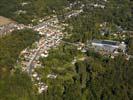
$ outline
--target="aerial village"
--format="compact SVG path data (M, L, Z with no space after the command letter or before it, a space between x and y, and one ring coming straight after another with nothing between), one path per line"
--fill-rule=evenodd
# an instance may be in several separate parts
M126 44L122 41L123 42L108 40L94 40L89 43L85 44L81 43L73 43L62 41L63 38L65 33L62 31L66 28L64 28L64 24L59 23L59 21L56 15L53 16L53 17L47 20L41 19L39 24L35 26L31 25L26 26L26 25L15 23L17 22L10 22L6 25L4 25L0 26L0 36L6 35L6 34L10 33L15 30L21 30L25 28L30 28L38 32L38 35L39 33L41 37L39 41L37 41L33 44L34 48L30 48L28 47L24 50L21 53L19 59L21 59L21 62L17 62L22 66L22 71L26 72L30 75L32 80L34 84L38 89L38 93L41 93L48 90L48 85L41 81L41 77L40 76L35 70L35 68L40 67L42 67L40 60L39 62L40 57L45 57L45 58L49 56L49 50L52 48L56 48L62 42L67 43L71 45L77 46L77 49L81 51L81 52L85 52L91 48L92 48L97 52L104 53L102 54L107 54L111 55L111 57L113 60L116 54L122 53L126 55L127 55L127 59L128 61L131 56L126 54ZM81 9L79 10L76 10L66 14L66 19L75 16L77 16L84 11L82 9L84 6L85 5L81 5ZM58 77L56 74L51 74L50 72L47 76L47 78L51 78L54 79ZM103 9L106 7L103 5L93 4L89 4L94 7L99 7ZM125 38L125 35L122 35L123 39ZM74 59L73 63L75 63L77 61ZM26 5L28 3L23 3L23 5ZM70 6L74 5L75 4L70 4ZM22 11L19 11L19 13L22 13ZM112 34L115 36L118 34ZM107 2L107 0L104 1ZM104 25L99 25L102 26Z
M28 72L28 73L31 77L32 81L33 81L35 86L38 88L38 92L41 93L44 91L47 91L48 86L44 83L42 82L40 77L39 76L37 72L35 72L35 68L39 66L41 67L41 64L39 60L40 57L48 57L49 53L49 51L51 48L55 48L60 44L61 40L63 37L64 33L62 32L65 28L63 27L67 25L65 24L60 24L56 15L54 15L47 20L41 19L38 21L40 22L38 25L34 26L29 24L30 25L19 24L13 21L9 21L5 24L7 25L0 25L0 35L1 37L7 35L15 30L21 30L27 28L33 29L33 30L38 32L41 36L40 40L35 42L33 45L35 45L35 47L31 49L32 48L27 48L21 52L20 56L21 62L18 62L20 65L21 63L22 71ZM83 11L79 10L74 10L76 11L71 12L67 14L66 13L66 18L71 18L73 16L77 16ZM51 78L56 78L57 76L58 75L50 74L46 77ZM6 19L3 17L1 17L1 20ZM26 4L28 3L24 3L24 5ZM20 10L19 13L21 13Z
M37 42L32 45L36 45L35 48L31 49L26 48L25 50L21 52L21 59L23 59L21 63L22 65L22 69L23 71L27 71L31 76L33 81L37 80L35 81L39 82L34 84L38 86L38 89L39 93L40 93L47 90L48 86L45 83L41 82L41 79L37 73L38 72L35 72L34 68L41 66L40 67L42 66L39 60L40 57L48 57L49 53L49 51L51 48L55 48L59 45L62 38L63 38L62 28L63 30L63 28L60 24L59 26L58 20L57 18L53 18L34 27L34 30L38 31L41 36L41 39ZM56 75L49 74L48 77L49 78L53 77L56 78Z

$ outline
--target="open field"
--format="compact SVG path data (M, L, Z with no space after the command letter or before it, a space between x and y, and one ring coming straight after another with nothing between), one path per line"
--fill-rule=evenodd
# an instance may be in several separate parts
M13 22L13 21L9 19L2 16L0 16L0 26L9 24L9 23Z

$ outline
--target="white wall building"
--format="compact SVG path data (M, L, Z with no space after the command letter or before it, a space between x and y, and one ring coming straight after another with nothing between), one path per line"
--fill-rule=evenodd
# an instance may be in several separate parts
M126 50L126 44L123 42L121 43L117 41L105 40L94 40L93 42L92 40L92 45L95 49L100 50L104 50L110 52L115 52L113 51L120 49L118 50L122 50L122 52L125 52Z

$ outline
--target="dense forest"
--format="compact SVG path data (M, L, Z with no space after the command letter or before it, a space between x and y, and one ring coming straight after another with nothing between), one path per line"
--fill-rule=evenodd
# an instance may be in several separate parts
M107 2L106 2L103 0L99 1L99 0L54 0L54 3L53 0L12 0L13 1L7 0L1 0L0 5L0 15L2 15L13 19L19 22L26 23L31 23L31 19L35 19L35 18L47 16L47 15L55 13L56 14L62 15L66 13L66 10L63 10L67 7L71 7L70 6L71 3L72 5L73 3L72 9L79 9L79 5L80 7L83 3L85 5L83 9L84 11L83 16L82 14L79 18L71 19L74 20L72 24L76 24L77 26L74 26L78 28L79 27L78 25L80 25L80 31L86 31L87 28L89 31L93 31L96 29L91 27L93 27L97 24L95 23L108 22L112 24L115 24L124 28L132 30L133 24L132 13L133 2L132 4L131 0L107 0ZM92 4L101 4L105 6L105 8L103 9L95 8L89 5L91 5ZM82 4L73 4L74 3L78 1L82 2L81 3ZM26 2L28 4L24 5L22 4ZM19 14L16 12L20 12ZM82 29L81 27L82 25ZM86 22L88 23L85 23ZM91 28L93 29L90 29Z
M125 31L125 30L129 30L132 31L133 29L133 15L131 9L133 5L131 1L127 0L107 0L110 1L105 4L103 3L105 6L105 8L103 9L95 8L90 6L89 3L93 2L97 3L103 1L93 0L88 0L90 1L84 0L80 0L85 2L85 7L83 8L84 12L77 17L74 17L66 21L71 27L67 30L68 32L74 34L70 37L73 39L68 40L76 41L80 41L85 42L89 39L102 38L99 34L103 31L108 35L108 34ZM100 28L100 25L104 23L107 23L107 25L103 27L105 28Z
M47 100L132 100L133 96L132 92L133 90L132 86L133 82L131 79L133 75L132 73L133 69L132 67L133 65L132 59L130 59L130 61L125 60L124 55L120 55L114 59L112 59L109 57L103 56L93 51L89 51L85 54L81 53L74 48L74 47L66 45L63 45L57 49L51 51L50 55L49 57L45 59L41 59L46 68L38 69L38 72L42 74L43 81L50 85L47 94L44 93L44 96L42 96L42 99ZM47 79L47 77L46 77L48 73L55 73L59 76L58 77L57 79ZM74 65L71 63L73 57L73 60L76 56L77 61Z
M87 50L87 52L83 53L80 51L78 51L76 47L62 43L59 47L50 51L48 58L39 58L44 67L35 69L41 75L42 81L48 85L48 91L41 94L37 94L30 78L27 74L20 71L20 69L13 70L19 55L21 51L39 39L39 36L34 31L25 29L27 30L15 31L11 34L0 39L0 100L132 100L133 96L133 59L126 60L125 54L119 54L116 58L112 59L108 56L104 56L91 50ZM70 18L64 22L69 24L66 30L70 36L64 39L65 41L74 42L82 42L86 43L88 40L97 39L110 39L110 34L119 32L128 31L133 31L133 16L132 11L133 3L129 0L108 0L105 2L107 0L29 0L27 5L23 6L22 2L27 2L27 0L0 0L0 15L13 19L18 22L28 24L32 22L32 19L41 18L48 15L55 14L59 16L64 16L66 12L68 12L65 8L70 6L72 4L71 10L79 9L82 4L84 4L83 11L79 16ZM125 41L127 44L129 54L133 54L133 37L128 36ZM101 4L105 5L105 8L95 8L90 5L95 3ZM54 79L50 79L46 76L51 73L56 74L58 78ZM108 24L102 29L99 25L104 23ZM26 11L26 13L22 13L18 14L17 11ZM103 36L100 34L104 31L107 35ZM80 1L80 3L74 4L76 1ZM60 22L64 21L62 18Z
M41 76L43 81L49 86L47 93L44 93L40 95L35 94L34 89L30 80L26 74L20 72L19 70L9 76L5 77L0 82L0 86L1 88L0 93L2 100L16 100L20 99L27 100L77 100L132 100L133 96L133 86L132 88L133 81L131 80L133 76L132 72L133 68L132 69L133 64L132 59L128 61L124 59L124 55L119 56L114 59L108 58L110 57L105 57L93 51L89 51L84 54L76 50L76 48L68 45L63 45L58 48L59 49L54 49L50 51L50 54L48 58L44 58L40 59L45 66L44 68L40 68L36 69L42 76ZM48 79L47 76L50 73L56 73L57 75L57 79ZM73 66L72 62L70 61L76 57L77 61Z
M49 15L53 13L53 10L57 10L55 11L59 12L68 4L67 1L68 0L54 0L54 3L53 0L27 0L29 1L25 0L1 0L0 3L0 15L10 18L14 19L16 21L21 23L28 24L32 22L31 20L41 17L43 17ZM24 6L23 3L26 3Z

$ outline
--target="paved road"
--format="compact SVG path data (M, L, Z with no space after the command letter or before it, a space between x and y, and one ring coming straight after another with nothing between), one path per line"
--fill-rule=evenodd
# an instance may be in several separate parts
M77 43L73 43L61 40L61 42L75 46L79 46L78 45Z
M27 71L30 75L32 71L32 70L34 67L32 64L35 59L38 55L39 52L41 48L39 47L35 53L34 54L32 58L28 64L27 67Z

